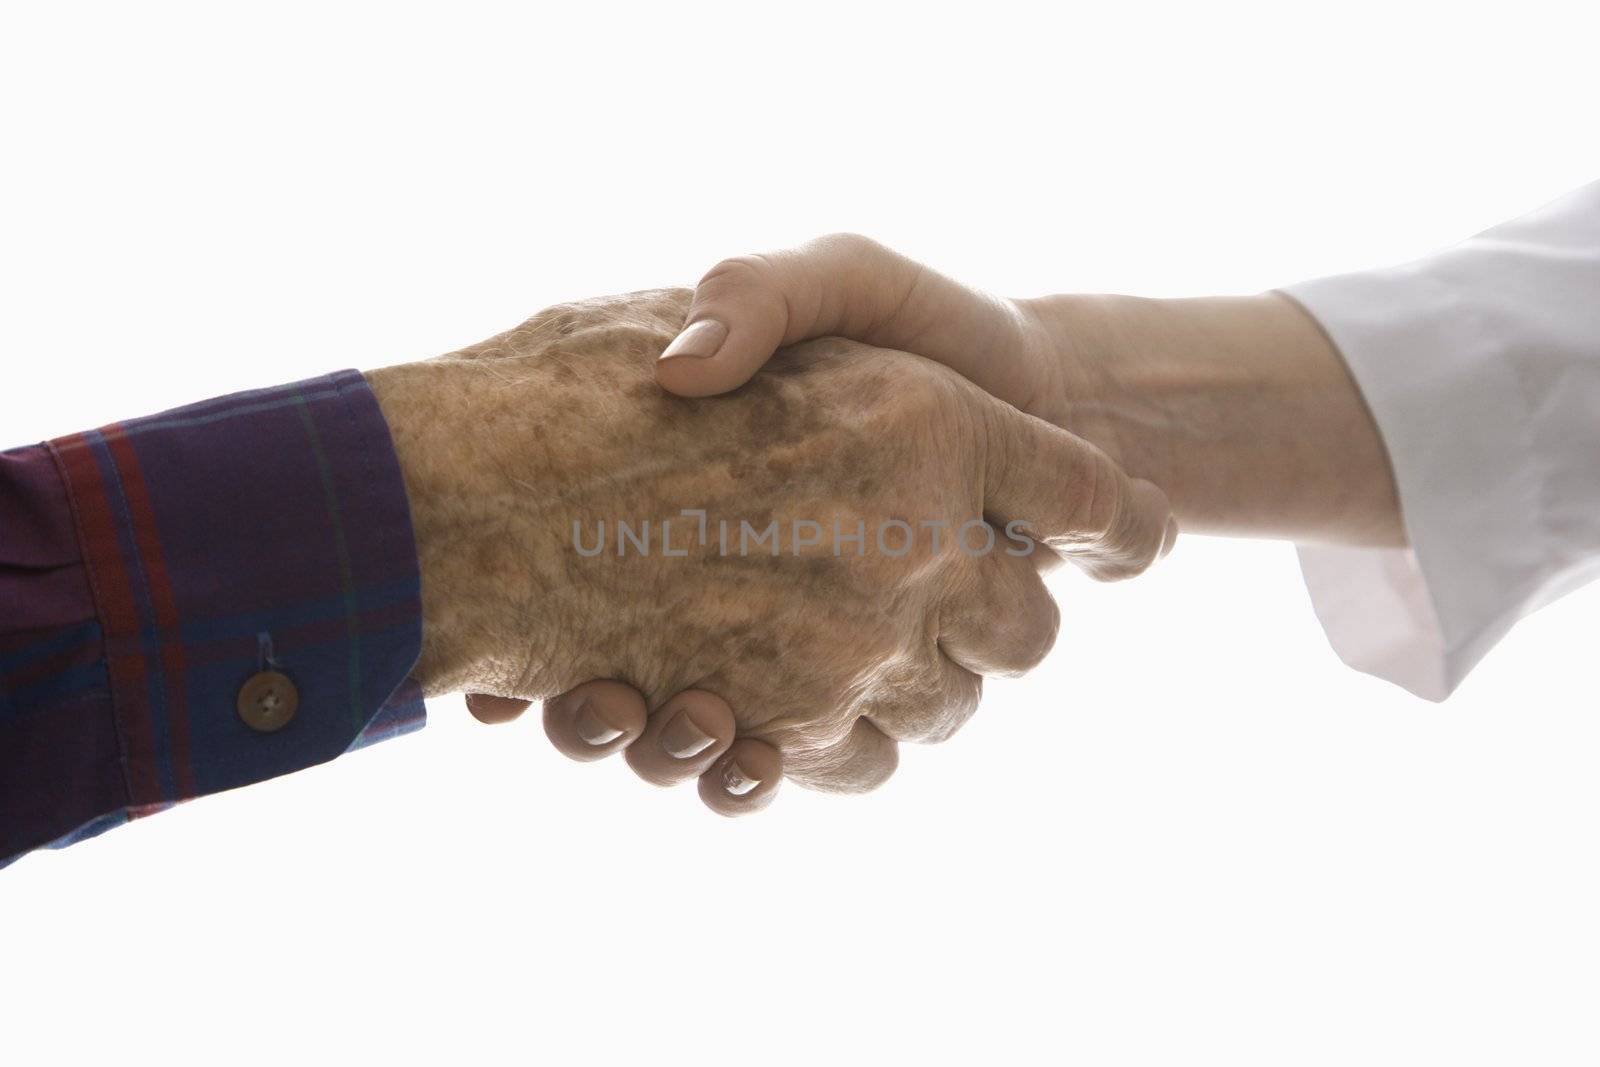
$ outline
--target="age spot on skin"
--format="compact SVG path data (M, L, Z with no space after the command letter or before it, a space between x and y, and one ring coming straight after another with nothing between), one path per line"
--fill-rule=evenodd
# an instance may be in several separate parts
M828 746L847 737L861 706L911 701L903 717L931 736L942 713L938 674L921 675L936 658L926 622L933 598L922 553L902 560L878 551L874 530L888 516L902 514L922 539L920 519L965 519L940 513L942 501L976 484L954 425L940 425L939 387L923 360L832 339L787 349L747 385L724 396L695 400L667 395L654 380L654 359L682 326L690 294L677 290L632 294L552 308L512 332L458 353L442 381L424 382L434 371L409 370L417 386L397 399L415 405L418 424L489 426L492 434L460 434L460 444L484 453L467 458L431 437L408 449L408 477L426 480L436 513L417 516L430 544L443 546L424 561L424 589L445 589L475 611L441 626L435 596L425 633L461 636L457 647L430 645L429 666L456 689L481 680L497 691L534 697L563 691L595 677L634 684L653 710L684 688L704 687L729 701L743 737L764 731L806 747L814 781L824 781ZM650 550L617 556L617 521L650 525ZM600 521L607 523L606 551L582 557L571 544L576 520L592 545ZM794 552L796 520L819 526L821 542ZM851 537L864 521L864 553L849 544L835 554L834 520ZM679 519L683 508L706 510L706 543L699 544L695 519ZM745 523L754 534L776 525L780 543L741 541ZM662 526L671 521L673 556L662 553ZM477 649L494 648L488 664Z

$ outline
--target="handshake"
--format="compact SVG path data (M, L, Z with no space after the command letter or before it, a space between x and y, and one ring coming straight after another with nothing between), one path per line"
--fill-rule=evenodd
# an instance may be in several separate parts
M429 693L464 691L477 718L503 722L541 698L549 737L567 756L590 761L621 751L641 777L663 785L695 779L709 807L730 816L764 808L785 776L811 788L849 793L877 787L895 770L898 744L949 738L977 708L984 676L1026 672L1052 649L1059 613L1039 575L1064 559L1105 581L1135 576L1172 547L1178 522L1204 530L1388 543L1399 530L1381 442L1337 355L1301 310L1278 295L1186 301L1080 296L1008 301L968 289L862 238L844 236L718 265L694 290L661 290L555 306L507 333L436 359L367 375L390 424L410 497L423 578L424 652L415 674Z

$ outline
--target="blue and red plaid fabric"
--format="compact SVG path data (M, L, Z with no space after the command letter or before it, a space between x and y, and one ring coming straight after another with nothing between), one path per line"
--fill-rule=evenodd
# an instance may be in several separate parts
M355 371L215 400L0 454L0 866L33 848L70 843L184 800L291 772L423 725L421 690L408 678L421 646L419 575L406 494L386 423L366 381ZM300 711L275 733L256 733L236 713L239 688L267 666L285 672L299 688Z

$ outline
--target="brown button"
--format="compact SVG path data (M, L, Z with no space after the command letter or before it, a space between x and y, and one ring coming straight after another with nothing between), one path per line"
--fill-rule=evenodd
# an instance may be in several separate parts
M298 692L294 683L285 675L276 671L263 671L250 678L242 687L238 696L237 709L242 720L251 728L259 732L271 732L279 730L292 720L298 708Z

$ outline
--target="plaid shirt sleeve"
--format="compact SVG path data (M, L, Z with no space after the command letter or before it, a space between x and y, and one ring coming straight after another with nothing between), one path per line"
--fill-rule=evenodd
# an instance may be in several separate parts
M282 775L423 725L421 690L408 678L421 646L419 575L406 495L386 423L365 378L353 370L322 378L231 396L0 454L0 866L33 848L69 844L180 801ZM265 671L282 673L297 692L297 711L279 730L254 729L240 713L240 688Z

